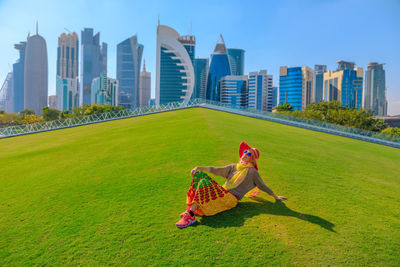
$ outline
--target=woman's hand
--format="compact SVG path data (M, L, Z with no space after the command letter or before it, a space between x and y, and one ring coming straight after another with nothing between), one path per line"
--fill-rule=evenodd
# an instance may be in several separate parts
M197 172L199 167L196 167L191 170L191 175L193 179L195 173Z
M278 196L274 199L281 201L287 200L288 199L284 196Z

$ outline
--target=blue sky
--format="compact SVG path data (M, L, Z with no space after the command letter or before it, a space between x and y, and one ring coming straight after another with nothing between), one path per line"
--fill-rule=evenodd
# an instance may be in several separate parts
M323 1L304 0L270 1L265 0L229 1L171 1L124 1L120 0L106 1L79 0L57 1L0 0L0 33L2 37L0 44L0 84L4 81L6 75L18 57L18 51L13 48L13 44L26 40L27 34L35 32L35 22L39 20L39 32L47 41L49 65L49 94L55 94L56 58L58 36L67 29L77 32L79 36L84 27L91 27L96 32L100 31L101 41L108 43L108 72L110 77L115 77L116 67L116 44L137 33L139 42L143 44L147 70L152 73L152 96L154 97L157 19L159 13L161 23L173 27L182 35L189 34L192 24L192 32L197 38L196 57L209 57L221 32L228 47L245 49L245 72L267 69L269 74L274 74L274 84L278 85L279 67L283 65L299 66L306 65L313 68L315 64L326 64L330 70L335 70L338 60L354 61L358 67L366 69L368 62L385 63L387 92L389 103L389 115L400 114L400 0L353 0Z

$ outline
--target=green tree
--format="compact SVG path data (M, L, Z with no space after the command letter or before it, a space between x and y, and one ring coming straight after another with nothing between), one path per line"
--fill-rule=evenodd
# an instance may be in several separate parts
M44 119L44 120L48 121L52 120L56 120L59 119L60 111L56 109L51 109L47 106L46 106L42 108L42 115Z
M22 115L22 116L35 114L35 111L31 109L25 109L21 111L18 113Z
M283 102L285 103L281 103L283 104L277 107L276 108L276 109L278 112L293 111L294 108L293 107L290 103Z

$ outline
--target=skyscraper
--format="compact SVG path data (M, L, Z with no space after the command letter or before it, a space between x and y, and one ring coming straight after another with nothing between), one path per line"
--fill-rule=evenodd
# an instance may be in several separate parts
M194 35L183 35L185 36L180 36L178 40L179 40L180 43L182 43L186 50L193 64L195 57L195 49L196 39Z
M323 76L324 74L327 70L327 66L325 65L314 65L314 96L313 98L316 103L317 103L323 99L323 81L324 77Z
M107 72L107 44L103 42L100 47L100 33L93 35L93 28L85 28L81 33L81 45L80 76L79 99L80 105L85 104L91 104L91 85L94 78L99 77L101 72Z
M118 106L118 82L116 79L108 78L106 73L102 72L99 77L93 79L91 89L91 103L94 104L110 105L114 106Z
M13 64L13 78L14 76L13 83L13 111L11 112L18 112L24 109L24 74L25 58L26 42L21 42L18 44L14 45L15 49L19 51L19 58L16 63Z
M28 37L26 47L24 70L24 109L30 109L34 110L36 114L41 114L41 109L47 105L48 95L48 72L47 49L46 42L44 38L38 34L38 26L36 26L36 34Z
M231 74L234 75L244 75L244 58L245 50L242 49L228 48L227 51L229 62L231 69Z
M211 61L208 75L206 95L206 99L216 101L220 101L220 97L221 95L219 82L222 77L229 75L231 75L231 70L228 57L226 47L222 35L220 34L219 38L216 45L213 53L211 56Z
M366 81L365 90L364 108L370 110L374 110L374 115L379 116L387 116L387 105L386 94L385 75L385 71L383 68L383 64L379 64L375 62L369 62L365 76Z
M156 80L156 105L164 104L176 101L189 101L193 93L195 78L194 70L191 57L187 51L188 41L193 43L196 39L188 40L184 40L175 30L170 27L162 25L158 25L157 30Z
M353 108L360 109L362 105L363 74L363 68L355 68L355 62L338 61L338 66L337 71L329 71L324 74L324 78L323 97L324 101L340 101L342 104L342 106L348 106L349 108Z
M279 97L278 92L278 87L274 86L273 85L272 98L272 107L274 107L278 106L278 95Z
M313 102L313 92L314 74L312 69L306 66L302 67L294 67L280 66L280 72L279 95L280 95L279 100L280 105L286 102L292 105L295 110L304 110L309 103Z
M55 95L51 95L47 98L49 98L48 101L50 110L51 109L57 109L57 96Z
M149 106L149 103L151 95L151 73L146 71L146 66L144 61L143 69L141 73L140 74L140 107L145 107Z
M207 58L195 58L194 62L195 82L194 91L191 98L195 98L206 99L207 79L209 67L209 59Z
M58 38L57 61L56 93L57 97L57 109L62 110L72 110L74 107L79 106L79 85L78 81L79 69L79 43L78 36L75 32L68 34L62 33Z
M247 107L248 99L248 76L237 76L229 75L221 78L219 82L220 82L220 88L221 92L220 101L221 103L230 105L236 107Z
M141 62L144 46L138 43L137 36L135 35L123 41L117 45L117 68L116 73L119 84L119 98L118 102L120 106L124 106L126 109L132 109L140 106L140 74Z
M7 75L5 80L0 88L0 110L3 111L10 113L13 112L13 104L14 106L13 99L13 73L9 72Z
M250 72L248 76L248 108L253 109L262 110L270 112L272 111L273 103L272 95L273 87L272 75L267 75L267 70L262 70L258 72Z

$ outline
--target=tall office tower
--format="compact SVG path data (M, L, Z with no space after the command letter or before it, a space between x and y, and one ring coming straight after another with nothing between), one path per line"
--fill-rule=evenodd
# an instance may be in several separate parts
M145 107L149 106L149 104L151 96L151 73L146 71L146 69L145 60L144 62L143 69L141 73L140 74L140 107Z
M194 62L195 82L194 91L192 95L192 98L206 99L207 79L209 67L209 59L207 58L195 58Z
M244 58L245 50L242 49L228 48L227 51L229 62L231 69L231 74L234 75L244 75Z
M304 110L308 104L313 101L313 92L314 74L312 69L306 66L302 67L296 67L280 66L280 76L279 95L280 93L279 101L280 105L286 102L292 105L295 110Z
M355 68L355 63L351 62L343 61L338 61L338 67L337 71L329 71L324 74L323 99L325 101L341 101L342 106L348 106L349 108L353 108L360 109L362 105L363 74L363 68Z
M0 110L5 112L12 113L14 109L13 96L13 73L9 72L7 75L5 80L3 84L0 88Z
M207 82L206 99L216 101L220 101L221 92L220 91L220 86L219 82L222 77L229 75L231 75L231 68L230 66L226 48L222 35L220 34L219 38L216 45L213 53L211 56L211 61L208 76Z
M183 35L185 36L180 36L178 39L180 43L182 43L190 57L192 64L194 64L195 54L195 49L196 39L194 35Z
M272 96L273 92L273 83L272 79L273 79L272 75L267 75L267 70L262 70L258 72L250 72L248 76L248 108L253 109L262 110L272 112L273 102Z
M79 105L91 103L91 85L94 78L99 77L101 72L107 72L107 44L103 42L100 47L100 33L93 35L93 28L85 28L81 33L81 51L80 70L79 97Z
M364 108L369 110L373 110L375 116L387 116L387 103L386 94L385 75L385 71L383 68L383 64L379 64L375 62L369 62L365 76L366 81L365 90Z
M106 73L102 72L99 77L93 79L91 87L91 104L96 104L118 106L118 82L116 79L108 78Z
M156 88L155 92L156 96L156 105L165 104L170 102L183 101L189 101L193 93L195 78L194 70L191 58L186 47L187 43L185 42L182 43L182 39L176 31L170 27L162 25L158 25L157 30L156 78Z
M79 85L78 81L79 69L79 43L78 36L75 32L68 34L63 33L58 37L57 60L56 92L57 98L57 109L62 110L67 110L71 111L75 107L79 106Z
M323 76L324 74L327 70L327 66L325 65L314 65L314 97L313 95L314 102L318 103L319 102L323 99L323 81L324 77Z
M18 112L24 109L24 74L25 58L26 42L21 42L18 44L14 45L15 49L19 51L19 58L16 63L13 64L13 111L11 112Z
M57 109L57 96L55 95L50 95L48 101L50 110L51 109Z
M274 86L273 85L272 98L272 107L274 107L278 106L278 87Z
M144 46L138 43L137 35L135 35L123 41L117 45L117 68L116 73L119 84L119 99L118 101L119 105L124 107L127 109L132 109L140 106L140 75L141 63L143 52Z
M220 81L220 88L221 92L220 101L221 103L226 104L233 106L240 107L247 107L248 99L248 76L237 76L229 75L221 78Z
M30 109L34 110L36 114L41 114L41 109L47 106L48 94L48 69L47 48L45 39L38 34L38 27L36 24L36 34L28 37L26 46L24 70L24 109Z

